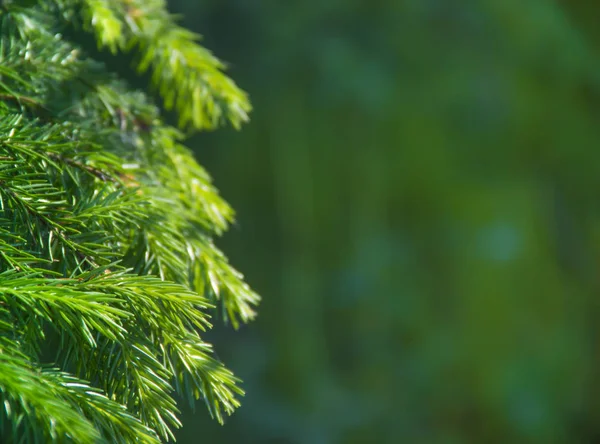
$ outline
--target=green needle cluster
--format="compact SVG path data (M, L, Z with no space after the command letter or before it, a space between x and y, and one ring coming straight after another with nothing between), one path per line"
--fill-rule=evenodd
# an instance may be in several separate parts
M199 43L197 36L179 26L160 0L43 0L4 2L0 9L0 435L1 442L154 443L173 439L172 429L180 426L174 393L190 400L203 399L211 415L220 422L239 405L239 381L214 355L211 346L200 335L211 326L211 314L235 327L252 319L259 299L214 243L214 238L226 231L234 212L219 195L209 176L183 144L182 130L209 130L228 123L237 128L246 121L250 106L246 96L223 72L224 65ZM164 124L157 108L143 92L132 89L67 37L73 29L93 32L99 47L128 54L139 73L147 72L166 109L178 112L180 129Z

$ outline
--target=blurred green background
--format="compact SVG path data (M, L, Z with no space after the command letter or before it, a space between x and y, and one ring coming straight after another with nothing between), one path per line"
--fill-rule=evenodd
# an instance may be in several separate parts
M250 94L255 109L251 122L240 133L227 129L194 137L188 141L238 215L238 223L219 243L263 299L257 321L239 332L219 327L210 335L221 358L243 379L247 393L241 409L222 427L211 421L202 406L185 412L178 443L352 444L375 443L600 443L600 116L600 3L588 1L514 0L332 0L310 1L246 0L170 0L170 10L183 14L183 24L204 35L204 44L230 64L229 74Z

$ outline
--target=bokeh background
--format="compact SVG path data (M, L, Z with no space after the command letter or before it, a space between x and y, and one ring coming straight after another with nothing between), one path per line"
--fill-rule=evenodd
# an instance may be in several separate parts
M202 406L184 412L178 443L353 444L380 443L600 443L600 27L600 3L582 0L331 0L309 1L249 0L169 0L170 10L182 14L183 24L204 35L204 44L230 64L229 74L250 94L255 109L250 123L240 132L225 130L194 136L188 142L237 213L238 222L219 244L263 298L257 321L239 332L219 327L210 336L221 358L244 380L243 407L222 427L211 421Z

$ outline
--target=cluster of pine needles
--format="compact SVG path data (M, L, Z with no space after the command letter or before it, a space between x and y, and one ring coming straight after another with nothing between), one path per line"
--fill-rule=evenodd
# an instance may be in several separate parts
M198 36L179 26L161 0L24 0L2 2L0 9L0 438L4 442L155 443L174 439L172 430L180 426L174 393L190 400L203 399L211 415L220 421L239 405L239 381L214 355L210 344L202 340L201 333L210 327L210 314L236 327L252 319L258 298L213 242L230 224L234 213L212 185L210 177L183 144L184 131L209 130L228 123L237 128L246 121L250 106L246 96L223 72L225 66L198 42ZM94 35L100 49L128 55L138 73L147 73L164 109L174 111L179 118L178 128L165 124L146 93L135 91L65 35L74 30Z

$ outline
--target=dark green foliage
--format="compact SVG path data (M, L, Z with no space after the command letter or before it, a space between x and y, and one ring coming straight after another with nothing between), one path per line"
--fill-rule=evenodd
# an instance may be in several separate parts
M257 111L245 133L217 134L190 140L240 215L241 229L227 235L225 247L266 297L257 323L242 340L226 332L218 339L233 350L226 359L243 378L248 394L243 407L225 429L206 421L177 431L179 443L194 443L200 431L211 443L280 444L588 444L600 442L600 149L600 25L600 3L586 0L384 0L262 1L172 0L172 10L183 13L187 25L205 33L216 53L236 62L236 75L250 91Z
M203 341L199 333L210 327L210 312L236 327L252 319L258 299L213 243L213 237L225 232L234 212L218 195L209 176L182 144L183 134L162 122L158 110L141 91L134 91L60 34L74 25L94 31L100 47L131 53L140 72L149 70L167 109L177 109L182 127L189 129L212 129L227 121L237 128L246 119L250 106L244 93L222 72L223 64L197 43L194 35L178 26L159 1L43 1L33 2L5 2L0 14L0 393L3 403L0 426L3 439L18 442L158 442L172 437L172 428L180 426L173 392L190 399L204 399L211 415L220 422L238 406L239 382L213 355L211 345ZM58 344L50 362L44 361L52 340Z

